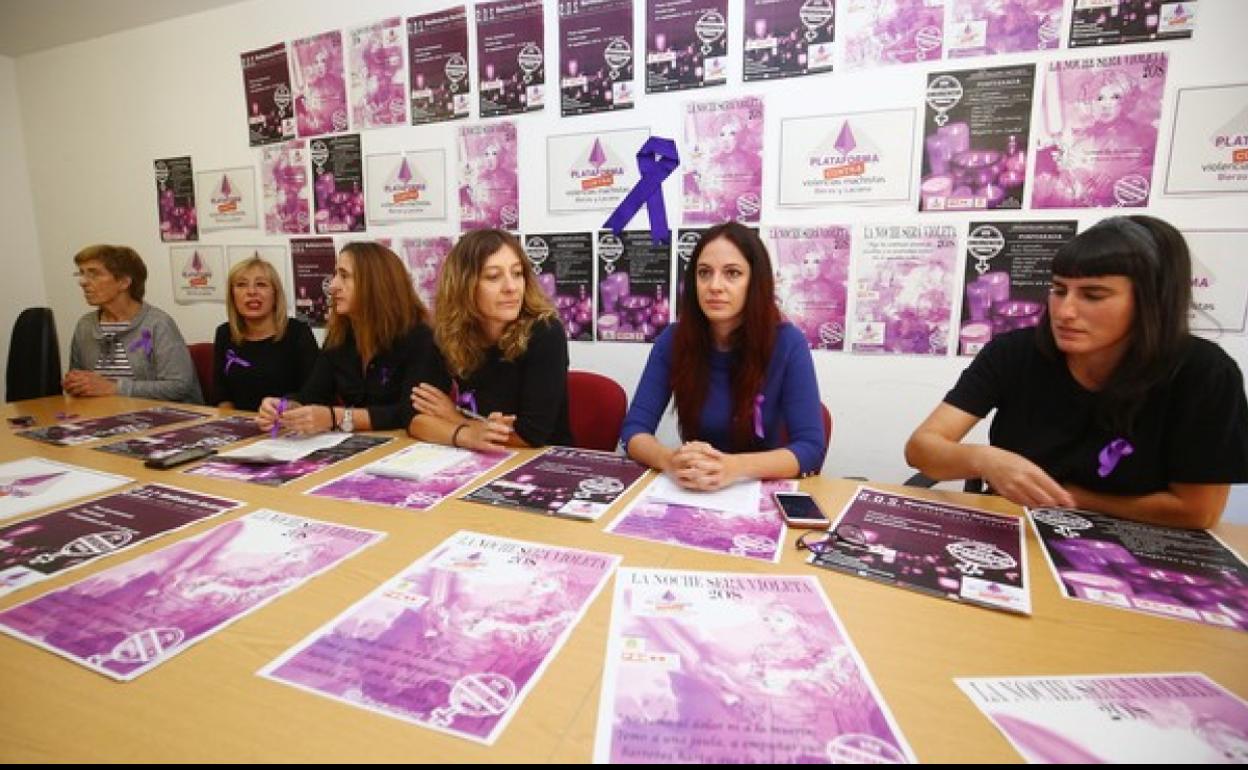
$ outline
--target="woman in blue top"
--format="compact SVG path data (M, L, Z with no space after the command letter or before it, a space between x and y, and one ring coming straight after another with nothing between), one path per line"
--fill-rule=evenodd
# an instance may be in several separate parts
M825 450L818 388L808 344L794 325L782 321L775 302L773 273L768 253L756 234L739 223L730 222L708 229L689 261L680 302L680 320L657 338L622 428L621 440L631 458L671 475L680 485L693 490L716 490L743 479L789 478L819 472ZM682 444L674 449L663 445L653 435L673 394Z

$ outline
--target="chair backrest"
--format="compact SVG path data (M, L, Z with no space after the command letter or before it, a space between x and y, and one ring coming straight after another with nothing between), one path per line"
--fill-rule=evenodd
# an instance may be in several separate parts
M627 410L627 396L622 387L609 377L585 371L569 371L567 375L567 391L569 414L569 425L576 447L611 451L618 446L621 427Z
M16 320L12 330L6 370L6 399L8 402L62 394L61 381L62 375L59 344L52 309L45 307L32 307L22 311Z
M191 356L205 402L212 406L216 405L212 403L213 395L214 343L208 342L187 344L188 349Z

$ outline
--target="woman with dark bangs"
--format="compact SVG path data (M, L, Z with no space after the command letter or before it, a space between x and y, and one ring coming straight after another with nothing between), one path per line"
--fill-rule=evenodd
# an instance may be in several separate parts
M809 347L799 329L781 319L775 300L773 272L768 254L755 232L737 222L729 222L709 229L695 249L686 269L679 322L667 328L655 342L622 428L621 441L632 459L669 474L682 487L709 492L746 479L790 478L819 472L825 451L820 398ZM665 446L653 435L673 394L682 444L675 448Z
M1147 215L1106 218L1065 245L1055 257L1047 318L1039 326L996 336L977 356L939 406L912 435L905 448L908 463L937 480L980 478L994 491L1021 505L1077 507L1146 522L1178 527L1207 528L1219 521L1232 483L1248 482L1248 409L1241 371L1218 345L1188 334L1188 314L1191 304L1191 260L1184 238L1172 225ZM995 408L988 446L961 443L969 430Z

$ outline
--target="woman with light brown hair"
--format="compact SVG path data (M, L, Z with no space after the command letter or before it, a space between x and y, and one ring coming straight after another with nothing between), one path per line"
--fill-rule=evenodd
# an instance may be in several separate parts
M571 443L566 388L568 361L567 338L551 302L543 292L517 238L503 230L478 230L463 235L452 249L442 269L435 306L436 367L430 368L430 377L411 389L411 402L417 413L407 429L414 438L478 450L498 450L505 446L535 446Z
M273 428L304 435L339 429L346 432L402 428L411 418L405 383L419 382L433 355L432 333L426 323L427 314L400 259L390 249L373 242L357 242L346 245L339 254L330 287L331 303L326 342L307 383L296 393L284 398L271 396L263 400L257 420L262 429Z

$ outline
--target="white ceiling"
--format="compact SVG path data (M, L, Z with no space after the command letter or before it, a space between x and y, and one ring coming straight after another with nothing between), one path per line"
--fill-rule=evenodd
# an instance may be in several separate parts
M0 55L13 57L90 39L236 3L243 0L0 0Z

